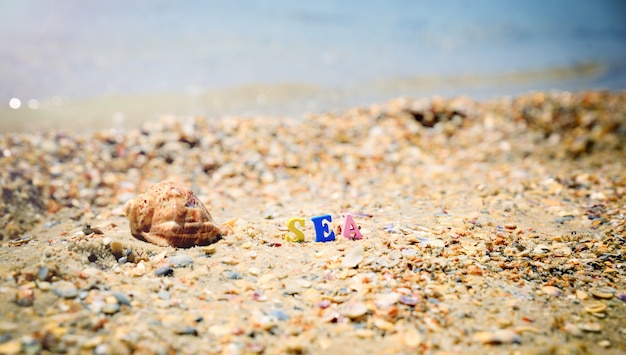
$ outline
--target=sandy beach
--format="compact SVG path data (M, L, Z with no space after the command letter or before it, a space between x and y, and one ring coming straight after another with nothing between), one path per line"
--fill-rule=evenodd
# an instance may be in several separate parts
M494 354L624 354L626 348L626 92L541 92L483 102L462 98L399 99L336 113L269 117L166 117L135 127L104 129L88 133L56 128L37 133L1 133L0 138L0 236L0 354L39 353L102 354L366 354ZM132 238L123 204L164 179L190 187L220 224L237 218L229 233L214 244L189 248L162 247ZM329 214L336 240L316 243L313 217ZM364 236L359 241L342 237L339 230L349 213ZM286 223L293 217L304 217L304 242L293 242Z

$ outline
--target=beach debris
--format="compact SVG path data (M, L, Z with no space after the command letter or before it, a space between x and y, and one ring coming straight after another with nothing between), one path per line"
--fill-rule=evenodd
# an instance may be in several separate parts
M173 267L177 268L181 267L185 267L193 265L193 258L190 256L186 254L177 254L168 259L170 263Z
M53 291L57 296L68 299L76 297L78 294L78 290L76 286L72 283L68 281L60 281L53 284Z
M9 246L13 247L20 246L26 244L31 241L33 237L31 236L28 236L20 238L14 240L10 240L8 243Z
M502 344L521 343L521 338L518 334L511 330L507 329L498 329L500 330L479 332L474 334L474 339L484 344Z
M100 234L100 235L104 234L101 230L96 228L92 228L90 224L86 224L82 231L86 236L93 234Z
M185 248L196 246L202 246L217 242L221 237L228 234L229 230L215 222L210 213L194 193L188 188L169 181L163 181L149 187L146 192L127 202L124 207L125 213L129 220L132 235L138 239L162 246L171 246Z
M348 251L342 261L341 265L348 268L353 268L357 266L363 260L364 256L364 250L361 245L357 245Z

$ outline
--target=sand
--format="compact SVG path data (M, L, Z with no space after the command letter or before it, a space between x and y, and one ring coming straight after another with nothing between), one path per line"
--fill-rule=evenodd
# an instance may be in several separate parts
M625 255L626 175L626 92L533 93L481 103L464 98L402 99L338 113L295 117L166 117L139 127L76 134L70 127L38 133L7 133L1 136L2 238L0 249L0 353L86 353L109 354L152 353L283 353L392 354L415 353L626 353L626 272ZM214 244L184 249L156 246L133 238L123 208L124 203L163 179L191 187L219 223L238 218L230 233ZM329 214L336 240L318 244L312 217ZM364 238L358 240L344 238L339 232L347 213L352 215ZM286 222L292 217L304 217L304 242L294 243Z

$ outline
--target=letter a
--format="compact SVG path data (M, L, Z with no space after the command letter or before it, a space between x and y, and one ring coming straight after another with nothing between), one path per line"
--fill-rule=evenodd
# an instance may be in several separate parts
M346 214L346 215L342 231L342 235L347 238L356 240L357 239L361 239L364 237L363 236L355 222L351 214Z

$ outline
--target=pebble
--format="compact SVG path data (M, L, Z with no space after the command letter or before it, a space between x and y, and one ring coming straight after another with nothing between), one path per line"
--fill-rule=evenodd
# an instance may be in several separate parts
M121 242L117 241L112 241L110 244L110 248L111 252L117 260L123 256L123 246Z
M602 330L602 326L598 323L592 322L588 322L586 323L580 324L580 329L584 330L583 331L595 333L600 333Z
M220 261L225 264L230 265L236 265L240 262L239 261L232 257L226 256L228 257L222 257Z
M281 321L285 321L289 319L289 315L285 312L284 311L279 309L271 310L269 314L274 317L278 320Z
M124 294L118 291L113 291L112 294L116 299L119 304L125 305L130 307L131 305L131 303L128 297Z
M420 245L424 247L441 248L445 247L445 241L441 239L437 238L418 237L419 243Z
M611 347L612 343L608 340L605 339L598 342L598 346L605 348L607 348Z
M9 341L2 344L0 344L0 354L4 354L8 355L17 354L21 353L22 349L22 346L20 341L15 340L13 341Z
M222 273L222 275L226 278L232 280L236 280L243 279L243 277L241 273L235 271L227 270Z
M600 313L604 312L607 308L606 304L600 302L596 302L588 305L585 307L585 311L589 313Z
M75 298L78 294L78 290L76 286L72 283L67 281L60 281L52 284L52 289L54 293L60 297L69 299L70 298Z
M399 297L399 302L405 305L414 306L418 303L418 299L416 298L415 297L402 295L402 296Z
M155 271L156 276L172 276L174 273L174 269L170 266L161 266L163 267L158 267Z
M540 289L543 293L553 297L559 297L564 294L563 293L562 290L554 286L544 286Z
M347 303L343 304L340 308L340 314L351 319L355 319L360 317L364 315L368 312L368 308L364 303L360 302L354 303Z
M119 311L120 307L118 303L105 303L102 307L101 312L105 314L111 315L116 313Z
M361 245L357 245L349 250L344 257L341 263L343 267L351 268L355 268L363 260L364 256L364 250Z
M502 330L479 332L474 334L474 339L484 344L495 344L493 345L502 344L507 344L516 343L520 344L522 341L521 337L514 331L505 329L500 329Z
M15 301L17 305L24 307L28 307L33 305L35 300L35 293L33 289L25 287L19 287L16 294L16 299Z
M376 318L374 321L374 326L379 329L387 331L393 330L395 328L395 324L393 323L380 318Z
M594 289L589 290L589 293L593 296L597 298L604 299L610 299L614 296L615 292L613 290L599 289L594 288Z
M580 338L584 336L583 330L582 329L579 325L570 323L566 323L563 327L563 330L569 334L575 337Z
M393 292L388 292L390 293L384 293L377 295L374 301L374 302L379 309L386 309L390 307L399 301L401 295L397 293Z
M191 256L184 254L180 253L182 254L177 254L168 259L171 265L172 266L176 268L185 267L193 265L194 262Z
M198 336L198 332L196 328L188 326L181 326L183 327L178 327L174 329L174 333L178 335L187 335Z
M210 255L214 254L216 251L216 246L213 244L202 248L205 254Z

